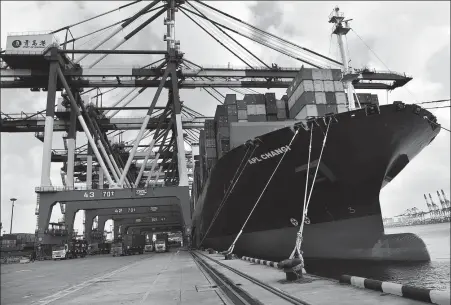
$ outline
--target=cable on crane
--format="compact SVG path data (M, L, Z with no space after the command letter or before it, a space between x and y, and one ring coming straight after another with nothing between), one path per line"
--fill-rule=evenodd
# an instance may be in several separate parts
M70 29L70 28L84 23L95 19L106 15L116 11L120 10L124 8L135 4L142 1L143 0L138 0L121 6L117 8L106 12L95 16L76 23L63 27L50 33L50 34L54 34L60 32L60 31Z
M102 31L110 28L116 25L129 21L133 18L133 17L133 16L114 23L102 28L89 33L72 39L67 41L60 44L60 46L64 46L65 45L76 41L84 38ZM163 5L155 8L153 8L142 14L142 16L143 16L149 13L162 8L165 6Z
M278 46L276 47L281 48L287 52L291 52L291 55L295 56L293 52L286 48L292 49L296 52L301 52L303 55L308 57L313 60L318 60L317 58L311 57L311 54L306 53L307 51L315 54L321 57L323 57L322 55L308 49L300 47L300 50L293 47L293 43L289 42L285 40L281 40L273 35L265 32L258 29L260 32L257 31L251 27L246 30L250 30L251 32L250 34L252 38L246 37L250 39L254 38L258 38L258 42L265 45L265 42L273 41L275 37L278 40L275 42L273 42L273 46ZM221 15L217 17L223 20L230 23L230 20L226 19ZM339 65L341 69L341 63L335 61L335 64ZM240 35L242 34L242 30L240 30ZM232 22L235 27L237 25ZM281 52L279 49L275 51ZM328 59L332 60L334 59L326 58ZM286 55L288 54L282 53Z
M215 27L241 47L245 50L256 59L261 63L268 68L270 68L267 64L254 54L251 52L235 39L228 34L222 29L218 26L216 24L212 23ZM204 16L202 17L207 17L202 13L189 2L187 0L186 3L192 7L194 9L200 14Z
M303 47L270 33L262 30L252 25L226 13L207 4L198 0L193 0L200 4L213 10L225 16L241 23L251 28L256 31L280 41L291 45L300 49L311 53L322 58L342 66L343 64L331 58L325 56L307 48Z
M260 44L272 49L280 53L293 58L299 61L303 62L312 66L319 69L323 68L323 67L305 60L298 57L296 55L290 54L286 51L278 49L262 39L256 37L252 37L245 35L245 34L230 28L226 26L207 18L207 20L232 32L249 39ZM184 8L180 7L180 11L184 13L186 16L185 10L202 18L203 18L203 16L186 8Z
M357 33L352 27L351 29L352 31L362 42L373 54L384 66L390 73L393 73L388 67L382 60L370 47ZM404 89L417 101L418 100L414 94L407 88L405 87L401 87Z
M187 14L185 13L183 8L181 7L180 6L180 11L188 18L203 30L209 35L216 41L220 44L225 48L239 59L248 66L252 69L254 68L249 64L249 63L244 60L238 55L218 39L197 22Z

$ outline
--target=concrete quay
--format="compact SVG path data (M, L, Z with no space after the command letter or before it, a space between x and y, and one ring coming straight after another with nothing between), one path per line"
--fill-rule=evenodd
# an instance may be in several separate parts
M182 249L172 249L167 253L151 253L121 257L113 257L109 255L90 256L85 258L60 261L43 261L23 264L1 265L1 304L13 305L82 304L96 305L125 304L185 305L252 304L293 304L322 305L331 304L340 305L351 304L374 305L384 304L391 305L410 305L431 304L385 293L359 288L336 281L307 274L303 279L296 282L286 282L284 272L273 267L249 262L239 259L225 260L223 255L196 251L196 260L189 251ZM285 299L224 267L229 266L303 302L294 303ZM238 301L224 288L226 284L217 282L212 275L211 270L221 273L236 291L241 290L241 296L247 293L248 299Z

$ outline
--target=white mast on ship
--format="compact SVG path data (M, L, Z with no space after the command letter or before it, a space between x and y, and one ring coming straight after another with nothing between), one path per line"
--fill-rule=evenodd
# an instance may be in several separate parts
M343 36L347 34L351 29L349 23L352 19L345 20L344 13L339 12L339 7L335 7L333 11L329 16L329 23L334 23L335 25L332 33L337 35L338 42L339 46L344 69L343 70L343 75L352 74L352 69L349 65L349 59L348 48L343 39ZM351 110L355 109L355 103L353 93L355 91L352 83L352 79L348 79L345 83L346 84L348 101L348 109Z

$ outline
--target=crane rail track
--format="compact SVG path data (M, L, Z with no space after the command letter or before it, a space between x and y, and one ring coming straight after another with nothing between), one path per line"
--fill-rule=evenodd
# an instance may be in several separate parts
M203 268L230 299L235 304L242 304L251 305L264 304L255 297L251 295L242 288L235 284L232 280L216 269L211 265L207 263L207 259L224 268L247 280L284 300L292 304L299 305L313 305L313 304L295 297L279 289L269 285L253 277L210 257L197 251L191 251L191 253L196 263L197 263Z

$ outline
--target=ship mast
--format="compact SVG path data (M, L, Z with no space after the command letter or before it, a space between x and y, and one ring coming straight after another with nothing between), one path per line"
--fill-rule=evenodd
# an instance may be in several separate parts
M351 29L349 23L352 19L345 20L344 13L339 12L339 7L335 7L333 11L329 16L329 23L334 23L335 25L332 33L338 36L337 38L340 50L342 60L344 68L343 71L343 75L346 75L352 73L352 69L349 65L349 55L347 51L348 49L343 38ZM355 109L355 103L353 95L354 89L352 83L352 79L348 79L345 83L346 84L348 101L348 109L351 110Z

